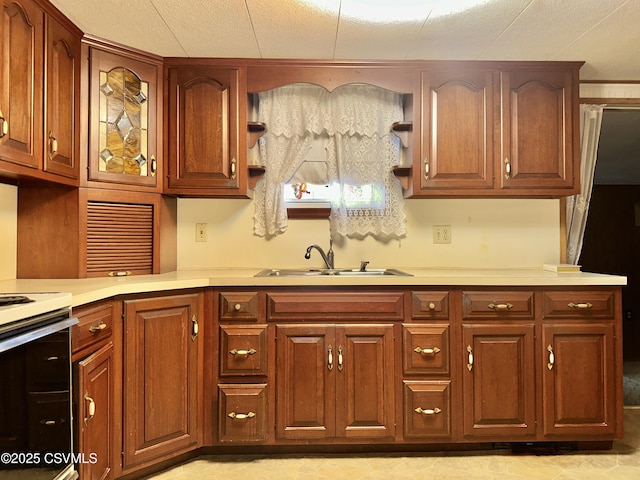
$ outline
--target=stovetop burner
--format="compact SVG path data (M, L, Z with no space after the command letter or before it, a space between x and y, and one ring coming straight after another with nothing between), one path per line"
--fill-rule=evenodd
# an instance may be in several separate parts
M19 304L30 303L35 301L23 295L11 295L9 296L0 296L0 306Z

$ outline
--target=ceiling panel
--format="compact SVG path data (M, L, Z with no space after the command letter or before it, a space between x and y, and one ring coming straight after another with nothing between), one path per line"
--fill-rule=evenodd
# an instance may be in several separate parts
M481 0L481 4L455 14L444 10L463 4L463 0L421 0L408 21L401 22L394 16L408 8L408 0L320 0L322 8L312 8L306 0L51 0L55 5L86 33L163 56L175 56L379 60L425 59L494 60L586 60L580 78L594 80L640 80L640 62L635 61L640 54L640 0ZM363 20L383 6L393 6L386 15L386 23Z
M260 55L247 8L243 1L233 0L191 0L184 2L173 0L150 0L164 20L184 51L183 56L200 57L259 57Z

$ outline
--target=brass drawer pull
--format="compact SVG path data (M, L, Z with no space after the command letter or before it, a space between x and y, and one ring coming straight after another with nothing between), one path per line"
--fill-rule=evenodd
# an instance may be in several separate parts
M191 320L192 322L192 336L191 334L192 341L195 341L197 336L198 336L199 331L199 327L196 315L193 315Z
M422 409L421 407L417 407L414 411L419 414L426 415L435 415L441 413L442 411L440 408L436 407L432 409Z
M424 176L425 180L429 180L429 169L430 171L429 164L429 158L427 157L425 157Z
M245 355L243 356L253 355L257 353L257 350L256 350L252 348L248 350L242 350L232 349L229 353L232 355Z
M549 354L548 356L548 360L547 369L552 370L554 366L555 362L555 357L552 346L548 344L547 350Z
M112 271L108 273L108 276L113 277L120 277L127 276L131 275L131 271Z
M467 350L468 357L467 361L468 359L467 367L469 371L472 371L474 361L473 352L473 351L470 345L468 345L466 350Z
M96 333L101 331L107 328L107 324L103 322L102 322L98 325L94 325L89 328L89 331L92 333Z
M157 161L154 154L153 156L152 154L151 159L150 170L152 178L154 175L155 177L155 175L157 171Z
M422 354L433 355L438 353L441 351L438 347L428 348L416 347L414 350L415 353Z
M237 168L236 163L237 165L237 159L236 161L235 157L231 159L230 170L230 175L231 179L235 179L236 177L236 172Z
M57 154L58 150L58 144L57 140L53 134L53 132L49 132L49 158L52 158Z
M241 413L232 412L228 414L228 417L235 419L246 419L253 418L256 416L255 412L249 412L245 414Z
M328 362L327 367L329 371L332 371L333 367L333 356L332 347L333 346L329 345L328 350Z
M1 138L8 134L9 128L9 127L8 123L1 110L0 111L0 138Z
M233 308L234 308L235 311L240 311L242 307L243 306L239 303L236 303Z
M342 346L339 346L338 349L338 370L341 371L343 370L343 359Z
M576 303L570 302L569 304L568 302L568 307L573 309L584 310L590 309L594 306L590 303Z
M489 309L496 310L509 310L513 308L513 304L508 303L504 304L498 304L490 303L488 306Z
M509 179L511 175L511 163L509 159L510 158L505 158L504 162L505 164L505 179Z

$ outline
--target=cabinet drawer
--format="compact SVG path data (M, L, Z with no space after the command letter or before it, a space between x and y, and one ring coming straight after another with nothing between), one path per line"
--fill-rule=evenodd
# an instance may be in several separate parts
M219 386L219 439L221 443L246 443L263 442L267 440L267 384L224 384Z
M69 390L45 393L29 393L27 398L28 432L27 450L45 452L54 452L59 450L60 445L69 445L70 430L68 425L70 421L69 398Z
M576 290L572 291L544 291L543 310L544 318L551 318L602 319L604 318L613 319L615 315L615 292L610 290L587 291Z
M302 294L298 292L285 293L273 292L267 295L267 312L268 320L306 320L310 319L337 320L353 319L364 320L384 319L389 320L401 320L403 316L403 292L350 292L346 293L326 292L314 292Z
M445 325L427 326L403 325L403 370L405 374L410 375L443 374L449 374L449 326Z
M422 292L412 292L412 318L418 320L425 320L434 319L441 320L449 318L449 296L448 292L428 291Z
M443 438L451 436L450 391L450 382L422 382L404 381L404 439L422 439L428 437L438 437Z
M253 326L220 326L220 376L228 376L267 375L267 326L263 325Z
M225 292L219 294L220 321L240 321L244 322L251 321L258 321L259 317L259 305L257 292Z
M114 313L114 307L113 302L109 302L94 305L79 309L73 312L78 318L79 323L72 328L72 352L75 353L89 346L97 343L110 337L112 332Z
M57 332L29 343L26 350L26 368L27 374L25 379L27 390L31 392L48 392L65 389L68 389L69 376L69 350L68 335L64 332Z
M462 315L464 320L487 319L512 319L517 320L521 319L525 320L534 319L535 315L534 304L534 291L501 291L479 291L473 292L467 291L462 293Z

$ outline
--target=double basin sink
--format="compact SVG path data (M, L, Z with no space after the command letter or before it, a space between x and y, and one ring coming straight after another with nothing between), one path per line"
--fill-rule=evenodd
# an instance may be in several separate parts
M257 273L254 277L282 277L323 276L412 276L411 274L395 269L368 269L364 270L356 269L266 269Z

